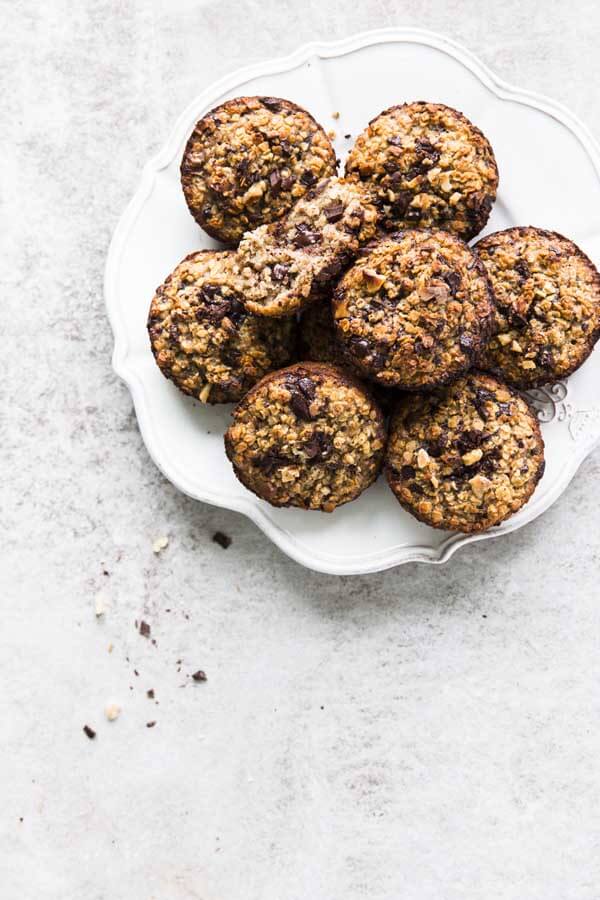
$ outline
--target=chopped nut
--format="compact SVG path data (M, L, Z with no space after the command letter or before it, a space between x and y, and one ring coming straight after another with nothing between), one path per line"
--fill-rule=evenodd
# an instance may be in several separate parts
M469 466L474 464L480 460L483 456L483 452L480 448L476 448L462 455L462 460L465 465Z
M484 476L478 474L469 480L469 482L476 497L481 498L485 492L490 486L492 484L491 480Z
M264 180L261 180L251 185L246 192L243 199L245 204L249 203L260 198L264 193L266 188L266 184Z
M362 268L362 275L367 290L367 293L372 294L376 293L385 282L385 277L376 272L374 269L368 268Z
M336 136L336 132L334 130L330 130L327 132L327 136L328 136L330 140L335 140Z
M511 348L514 352L519 353L523 353L522 348L520 344L515 340L513 340L512 343Z
M154 540L152 549L154 553L158 554L169 545L169 538L166 536L160 536Z
M429 464L430 460L430 456L425 449L421 448L417 454L417 465L420 469L425 468Z
M106 718L110 721L116 720L119 716L121 712L121 708L118 704L114 703L109 703L105 708L105 712Z
M199 395L199 400L203 403L207 402L210 395L211 390L212 386L211 383L206 383L203 387Z
M143 636L149 638L151 633L151 628L149 624L144 621L141 621L139 627L139 633Z
M526 360L528 359L521 361L521 368L526 369L535 369L536 367L536 363L532 360Z
M496 336L496 340L500 345L505 346L511 343L511 338L509 334L505 333L501 333Z

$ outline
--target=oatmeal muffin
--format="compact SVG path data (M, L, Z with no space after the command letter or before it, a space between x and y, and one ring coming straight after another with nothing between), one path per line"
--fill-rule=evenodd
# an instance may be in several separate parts
M158 289L150 307L148 329L152 350L158 365L165 376L173 381L181 391L207 403L236 402L268 372L290 362L294 350L296 324L293 319L265 320L248 314L232 284L228 265L233 252L205 250L189 254Z
M427 390L449 382L468 369L489 338L494 320L493 298L483 265L470 248L459 238L444 231L402 231L376 244L343 276L334 293L333 312L337 333L354 367L381 385L408 390Z
M384 446L384 426L382 413L365 389L346 372L326 364L307 363L295 365L267 376L248 393L233 413L233 421L225 436L226 452L240 481L258 496L277 507L291 506L330 512L337 507L354 499L376 479L381 463Z
M322 293L324 289L354 257L362 245L375 236L377 212L371 201L371 192L362 185L331 177L321 182L293 207L284 219L248 232L240 243L236 257L237 277L244 303L249 311L257 315L276 316L288 315L305 306Z
M434 527L465 532L480 532L498 524L521 508L531 496L544 471L544 445L537 419L524 398L501 381L487 374L472 372L435 394L410 396L401 404L392 420L386 458L386 472L390 486L401 505L418 519Z
M498 330L482 358L482 367L498 372L510 383L522 389L534 387L569 376L586 360L600 335L600 275L591 261L573 242L556 233L531 227L515 227L485 237L475 247L489 275L497 307Z
M196 125L187 143L181 165L181 181L188 207L199 225L212 237L235 245L246 231L278 219L319 180L336 173L337 167L335 152L326 134L309 113L290 101L269 97L240 97L228 101L206 114Z
M469 240L480 232L487 222L498 188L498 170L492 149L487 139L462 113L443 105L423 102L415 102L389 108L374 119L358 138L347 159L345 174L376 186L381 213L381 227L387 230L440 227Z

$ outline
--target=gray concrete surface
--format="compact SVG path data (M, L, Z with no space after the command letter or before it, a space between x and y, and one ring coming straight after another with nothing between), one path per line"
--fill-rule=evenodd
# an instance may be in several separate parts
M308 39L340 37L365 28L404 23L436 29L463 42L504 78L567 103L599 137L600 8L596 2L452 0L334 2L275 0L257 2L4 0L1 5L2 257L2 523L0 655L0 894L3 900L445 900L480 899L596 900L600 895L600 829L598 600L600 453L589 458L564 496L540 521L500 541L471 546L442 568L410 566L371 577L338 578L316 575L285 559L250 522L181 497L154 469L141 442L128 393L110 371L111 336L103 308L102 277L108 240L146 159L160 147L179 111L208 82L245 63L286 52ZM107 723L102 709L110 699L122 704L120 719ZM134 619L150 622L155 645L135 632ZM94 614L94 597L102 589L109 607L99 621ZM233 537L228 551L210 541L217 528ZM151 542L168 533L170 546L157 557ZM93 742L81 732L86 722L98 732ZM205 684L189 678L198 668L207 671Z

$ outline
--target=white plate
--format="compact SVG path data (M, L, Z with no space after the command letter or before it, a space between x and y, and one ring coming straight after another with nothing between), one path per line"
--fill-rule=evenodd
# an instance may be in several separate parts
M246 514L288 555L312 569L335 574L369 573L414 560L437 563L446 561L461 545L516 530L546 510L562 493L582 461L600 439L600 355L597 351L567 383L535 392L547 450L547 470L530 503L510 520L485 535L469 536L435 530L416 521L400 508L382 478L357 501L330 514L271 508L238 483L224 454L222 436L229 419L230 407L204 407L183 395L163 377L153 361L146 331L147 310L155 288L186 254L200 247L214 245L194 222L186 208L179 181L179 166L184 144L197 119L215 105L235 95L277 95L304 105L326 127L337 131L336 147L342 162L351 143L343 134L357 135L376 114L390 105L412 100L441 102L461 110L486 133L494 148L500 171L500 191L486 233L512 225L534 225L556 230L575 240L593 259L600 260L600 151L585 128L567 111L551 100L507 86L467 51L447 39L421 30L394 28L363 34L336 43L307 45L286 58L262 63L232 74L203 92L180 116L163 150L145 166L140 186L118 224L108 254L105 282L106 303L115 338L113 367L130 388L144 441L154 462L175 486L194 498Z

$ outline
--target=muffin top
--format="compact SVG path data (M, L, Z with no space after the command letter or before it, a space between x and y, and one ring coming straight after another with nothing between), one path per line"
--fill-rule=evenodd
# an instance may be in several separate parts
M600 335L600 275L591 261L573 242L556 233L532 227L515 227L486 236L475 247L488 273L496 301L498 330L490 342L482 361L484 366L498 372L512 384L523 389L536 386L568 376L584 362Z
M227 101L205 115L196 125L186 145L181 166L182 186L190 211L198 223L213 237L230 244L238 243L244 232L279 218L321 178L335 174L337 167L335 152L323 129L306 110L287 100L269 97L241 97Z
M367 129L360 134L346 161L346 175L371 183L376 187L381 211L381 224L384 229L440 227L469 240L480 232L488 220L498 186L498 170L492 149L487 139L462 113L443 105L423 102L415 102L389 108L371 121Z
M399 407L392 420L386 458L386 471L391 488L402 505L417 518L433 527L466 532L479 532L499 523L515 512L527 502L544 471L544 445L537 419L524 398L501 381L487 374L472 372L435 394L409 396Z
M384 426L381 412L366 390L345 371L320 363L302 363L270 374L251 390L234 411L232 423L225 436L226 452L240 481L257 495L275 506L292 506L329 512L355 498L375 480L380 467L384 445Z
M150 307L148 329L152 349L157 363L164 375L170 379L185 393L209 403L236 402L266 373L290 362L294 348L296 325L293 319L269 320L259 319L248 314L231 283L230 263L232 251L203 251L189 254L158 289Z
M459 238L443 231L404 231L383 240L368 250L343 277L334 293L333 308L337 333L355 367L381 384L408 390L423 390L447 383L469 368L488 340L494 315L492 295L483 265L470 248Z

